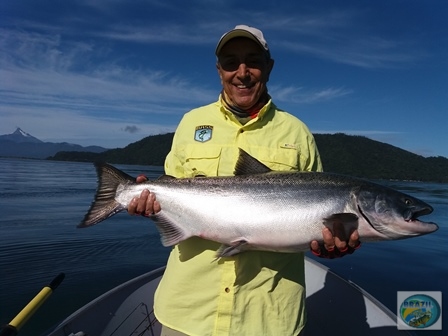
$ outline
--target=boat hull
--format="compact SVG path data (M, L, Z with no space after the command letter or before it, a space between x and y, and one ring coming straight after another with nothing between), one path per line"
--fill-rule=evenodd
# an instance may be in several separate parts
M396 315L368 293L353 283L345 280L332 272L325 266L309 258L305 259L307 297L306 301L308 318L306 330L307 336L331 334L336 335L414 335L411 331L397 330ZM51 331L45 334L49 336L84 335L96 335L100 336L113 335L160 335L161 326L155 317L153 311L153 298L155 290L164 272L164 266L133 279L109 291L86 305L62 321Z

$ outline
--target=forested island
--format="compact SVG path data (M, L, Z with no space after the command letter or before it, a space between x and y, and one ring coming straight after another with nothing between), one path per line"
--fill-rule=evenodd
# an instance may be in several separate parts
M314 134L319 150L325 171L372 179L405 180L426 181L448 183L448 159L444 157L424 157L385 143L380 142L361 136L355 136L340 133L336 134ZM58 152L55 156L48 158L52 160L88 162L102 161L117 164L128 164L162 166L165 158L171 147L173 133L149 136L123 148L112 149L101 153L75 152Z

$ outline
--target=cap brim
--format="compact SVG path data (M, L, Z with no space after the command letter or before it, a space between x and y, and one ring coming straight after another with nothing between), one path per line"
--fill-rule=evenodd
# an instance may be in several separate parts
M236 29L228 33L221 38L217 46L215 52L215 54L217 57L222 48L226 43L232 39L239 37L249 38L250 39L256 42L263 50L267 51L257 38L252 34L249 32L245 30L240 29Z

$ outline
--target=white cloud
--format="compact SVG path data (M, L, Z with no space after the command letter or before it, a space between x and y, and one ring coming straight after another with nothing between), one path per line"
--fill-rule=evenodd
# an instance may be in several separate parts
M2 104L18 104L32 108L36 106L48 106L92 110L128 110L144 112L154 107L154 113L168 113L168 108L160 109L162 103L173 107L199 101L207 101L216 95L210 90L201 88L193 85L186 80L171 74L149 69L131 69L114 64L113 60L96 65L88 65L96 52L94 44L78 43L68 43L62 42L59 36L3 30L1 36L7 36L0 41L0 55L1 98ZM179 113L174 107L173 113Z
M314 90L306 89L302 87L298 87L288 86L286 87L278 85L272 85L269 90L272 95L275 99L277 101L289 103L303 103L308 104L321 102L339 98L350 94L354 91L348 89L342 88L329 88L318 90Z
M283 41L279 43L284 48L300 54L308 54L339 63L365 68L397 68L406 67L427 56L424 52L412 50L411 45L402 45L396 42L379 38L371 37L360 37L362 38L350 41L344 39L338 39L329 42L325 38L320 41L308 42L297 42Z

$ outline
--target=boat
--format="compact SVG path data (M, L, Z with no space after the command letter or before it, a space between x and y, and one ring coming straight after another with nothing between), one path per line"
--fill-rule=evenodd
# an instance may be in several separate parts
M412 330L397 330L397 316L371 295L351 281L347 281L333 272L327 267L306 256L305 260L306 278L306 300L308 316L306 331L308 336L319 335L379 335L383 336L394 335L415 335ZM156 336L160 335L161 327L153 312L153 295L166 268L162 267L137 277L116 287L82 307L59 323L51 330L44 334L48 336L120 336L127 335Z

